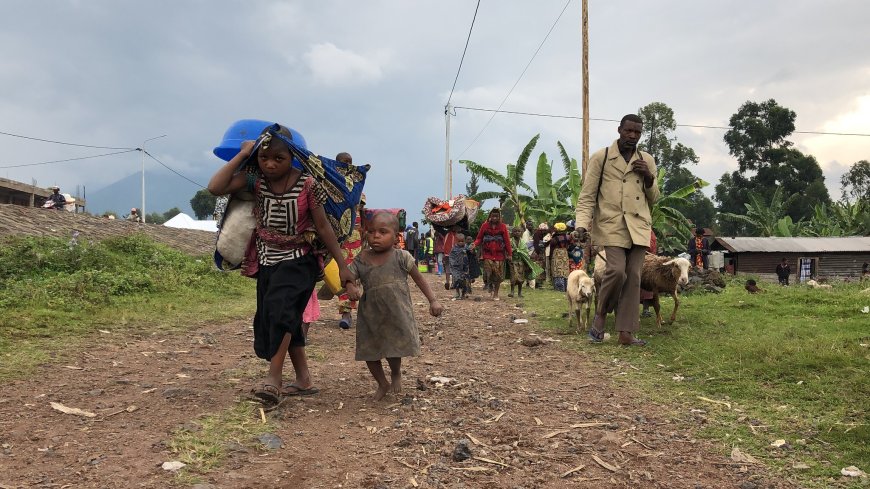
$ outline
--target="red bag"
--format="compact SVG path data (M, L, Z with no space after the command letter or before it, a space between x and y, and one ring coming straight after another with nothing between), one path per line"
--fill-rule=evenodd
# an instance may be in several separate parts
M258 274L259 263L256 242L256 229L251 235L251 237L245 251L245 255L242 262L240 271L241 275L252 278L256 278Z

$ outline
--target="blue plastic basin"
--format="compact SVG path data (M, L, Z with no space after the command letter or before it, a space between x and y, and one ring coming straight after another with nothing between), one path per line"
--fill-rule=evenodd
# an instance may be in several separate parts
M229 161L239 152L242 142L246 140L256 140L263 130L265 128L275 123L274 122L252 119L243 119L235 122L229 127L225 133L219 146L214 148L213 152L216 156L225 161ZM290 130L294 141L302 147L307 149L307 145L303 136L292 128Z

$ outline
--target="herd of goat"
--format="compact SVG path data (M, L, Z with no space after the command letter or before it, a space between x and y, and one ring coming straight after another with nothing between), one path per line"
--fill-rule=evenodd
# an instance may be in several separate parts
M688 274L691 262L684 258L673 258L647 254L644 260L641 276L641 288L652 293L652 304L656 314L656 324L659 328L662 323L659 295L663 293L670 294L674 300L674 308L670 317L670 322L675 322L679 303L678 286L688 284ZM591 314L596 308L598 298L596 291L600 290L601 282L606 266L606 252L602 249L596 253L595 265L592 278L584 270L576 270L571 272L567 280L566 294L569 302L569 326L576 319L578 331L582 332L588 329Z

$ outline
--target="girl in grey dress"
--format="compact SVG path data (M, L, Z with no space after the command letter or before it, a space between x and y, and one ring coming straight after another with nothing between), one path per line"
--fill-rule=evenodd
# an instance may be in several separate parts
M355 360L365 361L378 386L373 400L381 400L388 392L401 393L401 358L405 356L417 356L420 350L419 334L413 312L407 277L411 277L430 303L429 313L438 317L442 310L428 284L418 270L412 256L406 251L393 248L398 240L399 222L393 214L383 212L375 215L367 224L366 232L369 248L360 253L349 267L350 273L362 283L362 291L354 284L348 284L347 291L351 300L359 300L358 305ZM391 380L387 381L382 362L383 357L387 359L391 372Z

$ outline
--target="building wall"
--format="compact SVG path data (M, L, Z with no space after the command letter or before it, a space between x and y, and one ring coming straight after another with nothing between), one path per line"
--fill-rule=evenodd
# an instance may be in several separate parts
M726 262L731 258L736 258L736 273L757 275L767 280L776 280L775 270L782 258L786 258L791 266L792 274L791 280L796 282L800 258L817 258L816 278L838 279L849 278L859 278L863 262L870 262L870 249L866 252L808 253L762 253L758 252L748 253L730 253L726 255Z

